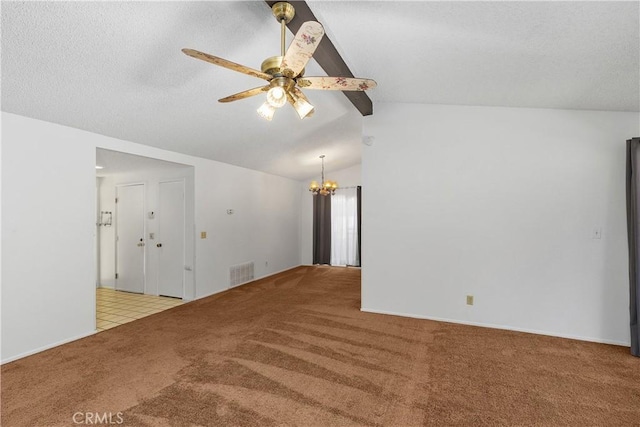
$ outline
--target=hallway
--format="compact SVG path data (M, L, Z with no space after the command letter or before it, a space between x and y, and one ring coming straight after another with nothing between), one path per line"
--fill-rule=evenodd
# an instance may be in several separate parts
M183 300L174 298L123 292L108 288L96 288L96 312L97 320L96 329L100 332L168 309L183 304Z

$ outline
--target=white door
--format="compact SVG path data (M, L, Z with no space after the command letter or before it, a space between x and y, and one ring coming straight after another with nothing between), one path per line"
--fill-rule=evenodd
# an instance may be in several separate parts
M158 288L159 295L183 298L185 243L185 218L184 181L173 181L171 182L160 182L159 187L159 208L157 212L158 224L158 239L156 245L158 252L159 265Z
M144 229L144 184L120 186L116 187L116 273L116 289L129 292L144 293L145 234Z

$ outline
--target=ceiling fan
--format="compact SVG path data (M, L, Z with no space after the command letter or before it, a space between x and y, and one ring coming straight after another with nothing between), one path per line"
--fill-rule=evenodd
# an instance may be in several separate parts
M370 79L346 77L304 77L304 68L313 55L324 34L324 30L321 24L315 21L304 22L296 34L289 48L285 50L285 42L286 26L295 15L295 8L288 2L277 2L272 7L272 12L281 26L281 55L270 57L263 61L260 71L205 53L192 49L181 49L186 55L245 74L266 80L269 84L240 92L218 100L224 103L240 100L266 92L266 100L257 111L260 116L270 121L273 117L276 110L289 102L293 107L301 119L311 116L315 110L300 88L319 90L362 91L373 88L377 85L375 81Z

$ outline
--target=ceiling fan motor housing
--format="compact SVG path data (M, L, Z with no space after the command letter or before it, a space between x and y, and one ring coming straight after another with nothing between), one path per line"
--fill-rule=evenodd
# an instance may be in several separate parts
M295 82L293 79L285 77L275 77L275 78L271 80L270 85L271 88L277 87L281 87L282 88L287 92L288 92L295 86Z
M283 76L281 66L284 56L274 56L266 59L262 62L261 67L261 72L269 74L275 77ZM304 75L305 69L301 69L303 70L296 76L290 76L293 78L301 77Z

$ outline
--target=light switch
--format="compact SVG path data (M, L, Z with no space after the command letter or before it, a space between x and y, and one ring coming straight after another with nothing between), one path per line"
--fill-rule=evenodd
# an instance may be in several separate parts
M206 239L207 237L207 232L205 231L201 231L200 236L201 239Z

